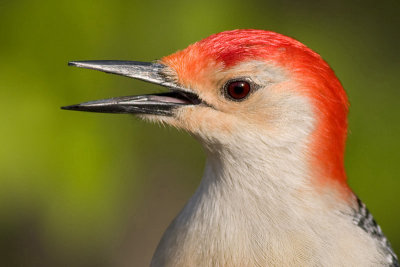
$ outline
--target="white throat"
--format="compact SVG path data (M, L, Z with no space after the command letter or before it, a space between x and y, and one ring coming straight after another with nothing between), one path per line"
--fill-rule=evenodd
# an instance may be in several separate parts
M352 209L350 205L339 198L334 189L323 191L315 189L307 172L306 155L301 153L301 145L277 146L261 142L250 151L243 148L243 142L238 147L225 145L223 150L209 151L205 172L200 185L195 193L167 230L162 239L152 260L152 266L347 266L352 263L358 266L366 266L379 256L374 243L361 228L355 229L352 219ZM365 247L374 248L373 253L365 255Z
M243 266L252 265L259 257L264 258L265 251L275 250L267 247L272 243L280 242L265 242L273 237L282 241L288 233L297 231L299 221L303 221L304 212L298 212L310 207L309 203L313 193L310 187L304 157L300 151L305 150L297 144L276 146L257 139L261 142L248 151L243 142L209 152L204 175L200 185L193 196L168 229L161 242L153 260L153 266L164 266L164 260L181 259L170 266L205 266L222 261L229 265L233 263ZM254 258L243 257L243 255L254 255ZM164 255L165 251L169 251L170 255Z

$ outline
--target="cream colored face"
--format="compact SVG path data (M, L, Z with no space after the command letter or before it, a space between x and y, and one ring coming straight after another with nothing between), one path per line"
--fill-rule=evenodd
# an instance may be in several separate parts
M288 72L270 62L258 61L246 61L228 69L224 69L216 64L210 64L210 68L204 69L194 77L180 77L172 68L168 68L165 74L171 79L198 95L202 102L198 105L187 105L176 109L174 116L168 117L147 115L143 117L156 121L160 121L188 131L196 136L209 142L233 142L238 135L248 136L252 133L260 133L293 142L302 133L296 133L301 129L306 130L311 127L311 109L306 97L302 96L298 91L298 86L291 78ZM227 95L227 85L232 81L246 81L250 86L250 94L241 100L235 100Z

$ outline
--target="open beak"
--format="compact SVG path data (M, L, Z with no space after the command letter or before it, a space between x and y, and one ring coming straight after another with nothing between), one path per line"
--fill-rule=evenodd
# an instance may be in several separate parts
M120 113L143 114L164 115L169 116L173 115L174 109L187 105L196 105L201 103L200 99L191 90L181 87L168 79L163 73L163 69L167 66L157 63L152 63L131 61L100 60L102 61L77 61L69 62L68 66L73 66L102 71L108 73L115 74L146 81L169 88L170 92L155 94L117 97L103 100L92 101L74 105L61 107L63 109L70 110L94 112L107 113Z

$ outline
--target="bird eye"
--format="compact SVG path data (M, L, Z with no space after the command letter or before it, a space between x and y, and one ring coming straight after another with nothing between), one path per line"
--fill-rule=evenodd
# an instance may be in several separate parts
M250 93L251 87L249 83L250 82L244 81L231 81L233 82L229 82L226 86L226 92L228 96L235 100L241 100L243 99Z

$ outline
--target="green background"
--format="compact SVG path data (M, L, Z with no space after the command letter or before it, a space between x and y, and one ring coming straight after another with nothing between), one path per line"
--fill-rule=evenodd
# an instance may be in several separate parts
M199 144L186 134L175 130L145 123L127 115L92 114L60 110L60 106L116 96L153 92L161 89L142 82L98 72L66 67L70 60L117 59L151 61L169 54L213 33L236 28L268 29L295 37L322 55L331 65L347 90L351 104L350 127L346 157L346 164L350 185L370 209L391 241L396 252L400 252L400 187L399 167L400 154L399 55L400 1L258 1L254 0L152 1L59 0L49 1L0 0L0 113L1 118L0 145L0 266L146 266L165 228L196 188L202 173L205 157Z

